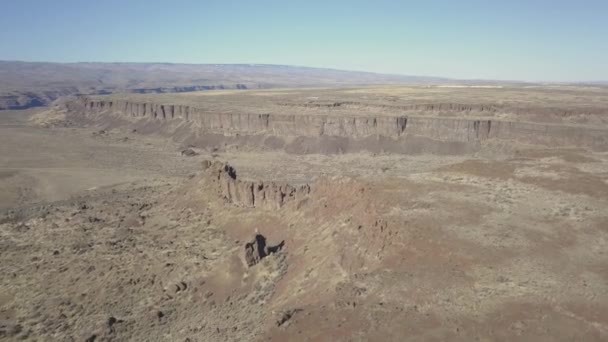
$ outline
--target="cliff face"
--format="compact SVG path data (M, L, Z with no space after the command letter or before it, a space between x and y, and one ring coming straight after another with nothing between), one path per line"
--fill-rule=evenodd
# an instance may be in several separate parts
M163 120L177 119L187 121L202 130L215 133L223 133L254 134L267 133L278 136L318 136L363 137L371 135L379 135L397 137L403 134L407 125L407 117L338 117L311 115L307 116L295 115L249 114L208 113L198 108L179 105L167 105L147 103L135 103L123 101L85 101L85 112L92 113L103 111L110 111L122 115L134 117L145 117Z
M342 102L319 103L279 103L279 105L290 108L333 109L337 108L350 110L375 109L386 111L403 112L434 112L439 113L444 112L461 113L474 112L482 115L486 114L491 115L496 113L529 114L532 112L537 115L553 115L561 117L571 116L580 114L589 115L608 115L608 109L604 106L599 106L587 105L583 108L571 109L556 107L550 107L530 104L522 105L498 103L490 104L460 103L447 102L443 103L416 103L404 105L379 104L375 103L366 103L354 101L340 101Z
M310 185L293 186L286 184L279 184L274 182L250 181L245 181L237 178L236 170L229 165L218 162L209 164L204 181L211 183L222 197L228 202L240 206L273 209L278 209L288 203L303 199L308 196L311 190Z
M139 103L123 101L81 99L79 107L87 116L112 115L120 117L145 118L156 120L160 122L187 123L189 131L195 131L197 136L202 132L232 137L264 135L278 137L288 137L301 139L309 144L314 141L332 141L340 145L341 151L349 147L360 146L365 149L363 142L371 143L370 137L377 137L377 141L383 140L388 149L380 146L380 150L400 149L395 145L402 144L414 145L414 150L428 150L423 146L417 149L416 144L428 144L428 146L440 146L440 150L446 149L468 151L489 140L552 146L566 146L581 147L604 151L608 149L608 135L606 130L579 126L491 120L406 116L401 115L391 116L322 115L318 114L311 115L224 113L207 112L203 109L182 105L147 103ZM317 152L314 148L303 152Z

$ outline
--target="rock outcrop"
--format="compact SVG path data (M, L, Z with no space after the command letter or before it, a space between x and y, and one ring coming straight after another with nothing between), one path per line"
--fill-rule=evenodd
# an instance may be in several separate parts
M246 243L245 248L245 259L247 266L251 267L259 263L263 258L267 256L266 245L266 241L265 237L257 233L251 242Z
M206 169L206 181L214 185L219 194L228 202L239 206L277 209L282 207L289 202L294 202L303 199L310 194L311 189L308 184L297 186L272 182L252 181L241 180L237 178L236 170L228 164L216 162Z
M187 148L183 150L182 149L181 154L182 156L186 156L190 157L198 155L198 153L191 148Z
M245 261L248 266L251 267L257 264L264 258L272 254L279 252L284 246L284 241L274 246L268 246L266 238L262 235L256 233L253 239L249 242L245 244Z

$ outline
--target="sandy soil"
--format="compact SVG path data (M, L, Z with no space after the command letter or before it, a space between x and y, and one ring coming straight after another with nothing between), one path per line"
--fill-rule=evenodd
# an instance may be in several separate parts
M0 112L0 324L0 337L8 340L71 341L194 341L292 340L313 341L391 340L603 341L608 337L608 154L575 149L520 149L508 154L481 153L457 156L362 154L294 156L283 152L253 151L200 152L193 157L181 156L182 147L163 138L118 129L102 132L93 127L40 128L25 120L33 112ZM205 160L228 162L236 168L239 179L311 185L310 196L275 209L242 207L223 198L215 183L215 169L202 167ZM284 241L284 247L250 268L244 263L245 245L256 232L265 236L270 246Z

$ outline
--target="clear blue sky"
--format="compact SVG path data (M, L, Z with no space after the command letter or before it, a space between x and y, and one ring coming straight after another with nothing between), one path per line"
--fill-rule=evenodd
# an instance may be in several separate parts
M198 63L257 63L297 65L417 75L443 76L457 78L512 79L542 81L608 80L608 0L493 0L343 1L318 0L295 1L274 1L102 0L0 0L0 60L13 60L74 62L79 61L112 61Z

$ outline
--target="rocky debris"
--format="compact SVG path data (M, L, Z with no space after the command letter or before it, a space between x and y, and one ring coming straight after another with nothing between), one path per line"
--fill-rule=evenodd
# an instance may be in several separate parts
M163 288L163 291L168 294L166 295L172 296L179 293L187 290L188 288L188 284L183 281L179 281L174 283ZM166 265L169 266L171 265Z
M257 207L273 209L277 209L282 207L287 203L301 200L307 197L311 191L310 185L306 184L298 186L294 186L287 184L279 184L274 182L250 181L244 181L237 178L236 170L228 164L218 162L214 162L207 170L211 182L217 184L218 189L225 200L230 203L247 207Z
M113 316L109 318L107 322L108 327L110 327L111 328L118 320L114 317Z
M19 324L14 324L10 322L6 321L0 321L0 337L10 337L18 335L23 330L21 325Z
M103 220L99 218L94 216L89 216L88 218L88 222L91 223L95 223L100 222Z
M14 229L17 232L23 233L24 232L28 232L26 231L30 230L30 226L29 226L26 224L21 222L15 226Z
M266 238L260 234L256 234L252 241L245 244L245 260L248 266L251 267L257 264L264 258L269 255L276 253L281 250L284 246L284 240L279 244L275 246L267 246L266 242Z
M303 311L302 309L293 309L289 310L283 311L279 313L279 317L276 321L276 326L280 327L290 323L288 322L293 318L296 313Z
M110 317L109 317L106 323L107 328L109 333L114 333L115 331L115 325L124 321L122 320L120 320L112 316Z
M43 341L51 336L53 340L106 341L122 341L144 339L148 336L163 336L168 331L172 340L183 341L187 334L193 341L208 340L252 340L261 334L264 327L255 325L255 321L266 321L274 326L274 319L267 321L262 303L267 302L277 281L287 267L282 254L267 258L258 267L264 274L263 282L251 278L252 284L242 285L240 279L245 263L232 258L234 247L238 249L238 259L242 259L242 246L254 235L248 236L237 245L234 238L228 238L219 230L207 227L213 215L205 209L198 212L189 210L178 211L157 201L158 196L166 197L166 191L147 186L142 189L136 188L125 193L88 194L45 208L37 206L17 212L18 222L11 222L3 227L9 229L20 222L31 224L30 234L44 234L42 246L25 250L10 241L1 241L0 247L7 250L9 271L2 284L19 283L26 276L35 279L21 290L47 294L20 300L16 307L40 307L40 316L26 315L9 322L22 324L23 330L12 337L14 329L5 329L0 339L9 341L28 338ZM148 216L152 227L144 234L137 234L137 240L132 240L131 224L119 225L141 215ZM74 233L64 236L48 228L56 221L64 229L72 229ZM228 285L216 282L227 271L236 283ZM90 228L89 217L98 217L105 221L104 225ZM227 255L237 268L226 270L223 257ZM208 333L218 325L223 333L215 339ZM154 225L166 222L167 218L176 221L176 226ZM15 261L13 251L23 251L24 256ZM202 306L205 311L192 313L192 307ZM151 251L158 253L158 257L149 258L144 255ZM107 275L109 279L100 284L94 280ZM101 256L108 262L101 265L95 261ZM39 216L50 210L50 216L43 220ZM20 263L26 264L28 273L20 268ZM239 322L238 330L233 330L234 322ZM48 272L43 265L54 265ZM160 189L173 189L163 185ZM270 238L267 243L275 244ZM62 221L69 216L70 221Z
M182 156L187 156L189 157L198 155L198 153L191 148L187 148L181 151L181 153Z
M202 161L201 165L203 170L207 170L208 169L212 166L212 162L208 160L203 160L205 161Z
M175 293L182 292L180 291L185 291L187 288L188 287L186 283L182 281L179 282L174 285L174 286Z

